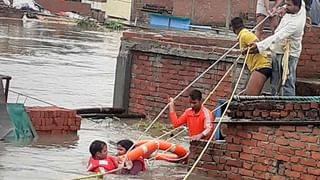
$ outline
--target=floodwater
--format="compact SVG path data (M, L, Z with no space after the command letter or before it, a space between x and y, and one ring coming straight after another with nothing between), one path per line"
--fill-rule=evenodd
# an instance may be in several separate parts
M35 22L10 21L0 20L0 74L9 75L13 77L10 85L12 90L46 101L59 106L70 108L112 106L112 102L116 60L119 48L121 34L117 32L99 32L79 31L74 27L59 25L40 24ZM118 140L125 138L137 139L141 132L136 130L126 122L110 120L100 120L96 123L91 120L83 119L81 129L77 134L67 135L39 135L38 140L31 142L0 142L0 179L6 180L13 179L29 180L34 179L70 179L87 175L86 166L89 155L88 146L93 140L100 139L109 143L109 152L114 155L115 151L114 143ZM155 162L148 165L148 171L142 175L135 177L108 175L105 179L165 179L169 180L180 179L186 174L186 166L163 162ZM9 93L9 102L25 102L27 106L42 105L46 104ZM147 134L145 138L151 138Z

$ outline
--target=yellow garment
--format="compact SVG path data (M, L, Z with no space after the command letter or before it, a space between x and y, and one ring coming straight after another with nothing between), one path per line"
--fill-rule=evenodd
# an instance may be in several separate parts
M247 63L246 63L248 68L251 72L258 69L265 68L271 68L271 62L267 59L267 55L264 53L261 53L257 54L249 54L248 56ZM241 30L238 35L239 45L240 43L240 48L242 51L246 49L248 46L258 40L255 34L249 31L245 28Z
M285 41L284 51L284 55L282 59L282 85L285 85L285 83L289 74L288 62L289 60L290 46L290 44L287 38Z

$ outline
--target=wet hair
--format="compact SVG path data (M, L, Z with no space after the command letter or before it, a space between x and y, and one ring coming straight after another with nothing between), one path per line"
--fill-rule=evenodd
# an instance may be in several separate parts
M194 89L190 92L189 97L193 100L197 100L201 101L202 99L202 95L201 91L197 90L198 89Z
M96 140L92 142L89 148L90 154L91 152L92 157L96 157L95 156L97 152L101 152L104 146L108 146L107 145L104 141Z
M238 17L236 17L231 20L231 25L233 28L234 29L244 28L246 26L244 26L242 18Z
M134 145L133 141L132 141L128 139L123 139L125 140L121 140L117 142L117 145L119 145L126 149L127 152L131 147L132 146L134 146ZM133 149L135 147L131 148Z

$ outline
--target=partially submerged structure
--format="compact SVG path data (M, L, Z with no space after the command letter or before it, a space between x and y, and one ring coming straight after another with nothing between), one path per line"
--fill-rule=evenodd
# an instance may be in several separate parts
M320 137L320 124L319 120L320 112L319 84L320 64L319 54L320 28L314 26L310 31L306 31L303 42L303 49L297 69L297 97L282 98L278 97L239 97L235 99L229 110L230 119L222 122L221 131L225 141L213 141L196 167L196 172L206 176L224 179L240 179L244 177L248 179L283 179L287 178L316 179L320 176L320 149L319 145ZM124 32L117 63L114 102L114 107L123 108L128 112L145 114L151 119L155 118L160 111L168 102L168 97L174 97L209 67L218 60L222 60L190 87L201 89L206 97L241 53L237 50L233 50L226 56L220 57L236 43L235 37L217 35L206 33L199 33L158 31L156 32ZM206 105L212 110L220 99L228 99L243 62L239 61L234 67L232 71L217 89ZM189 163L191 167L207 142L193 142L190 147L191 153ZM188 93L183 93L181 97L176 100L176 110L182 113L188 103ZM241 78L238 93L244 88L248 72L246 71ZM168 116L162 115L159 120L166 121Z

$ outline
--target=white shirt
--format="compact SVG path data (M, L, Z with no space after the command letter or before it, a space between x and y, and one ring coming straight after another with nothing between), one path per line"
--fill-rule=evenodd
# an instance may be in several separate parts
M256 43L259 51L260 52L266 51L269 48L274 52L278 54L284 54L283 48L284 46L284 40L288 38L290 45L290 56L293 56L299 58L300 55L302 50L302 40L304 32L304 29L306 21L306 11L304 2L302 0L302 5L298 13L294 14L292 14L286 13L281 20L280 23L276 29L274 34L270 36L262 41Z

